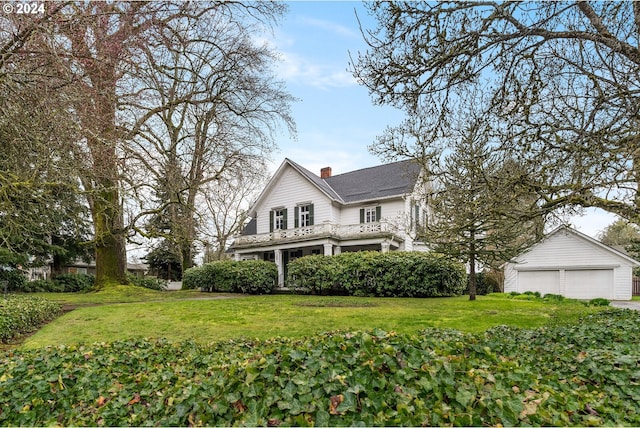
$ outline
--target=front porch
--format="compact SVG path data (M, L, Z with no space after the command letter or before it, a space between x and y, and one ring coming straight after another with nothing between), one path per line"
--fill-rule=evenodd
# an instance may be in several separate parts
M339 254L343 252L364 251L377 251L386 252L404 249L404 238L386 222L377 222L353 225L339 225L327 223L307 227L274 231L270 233L238 236L234 242L233 247L235 260L242 260L253 259L271 261L277 264L278 272L278 288L285 288L285 283L288 263L297 258L310 255L321 255L330 256Z

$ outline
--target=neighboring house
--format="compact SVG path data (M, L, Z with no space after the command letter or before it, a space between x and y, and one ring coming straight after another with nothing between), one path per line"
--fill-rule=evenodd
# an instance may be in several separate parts
M605 298L611 300L630 300L632 296L632 270L640 263L627 255L569 227L561 226L550 233L540 242L504 266L505 281L504 292L513 292L537 291L543 294L557 294L571 298L582 299Z
M287 264L295 258L315 254L332 255L350 251L375 250L383 252L398 250L414 251L426 249L423 243L416 241L416 230L426 217L420 164L409 160L359 170L333 176L331 167L323 168L318 176L289 159L285 159L250 210L251 219L240 236L236 236L231 247L236 260L256 259L276 262L278 269L278 286L284 286Z
M64 265L60 269L56 274L85 274L96 275L96 268L95 261L86 262L82 260L77 260ZM144 276L149 271L149 267L145 264L127 263L127 272L135 276L140 277Z

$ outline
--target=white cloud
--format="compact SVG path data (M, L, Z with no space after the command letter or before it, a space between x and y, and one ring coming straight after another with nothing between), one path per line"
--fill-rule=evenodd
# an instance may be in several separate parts
M278 73L281 78L293 84L306 85L322 89L333 88L342 88L352 86L356 86L357 82L350 72L346 72L346 64L322 64L293 53L280 51L281 61L278 65Z
M301 17L300 22L305 25L317 28L331 32L338 36L351 38L356 39L360 39L360 33L352 28L347 27L330 21L307 17Z
M597 238L598 233L604 230L609 225L617 220L617 216L601 209L593 208L588 208L584 210L584 215L572 217L570 221L573 227L581 232L594 238Z
M320 169L327 166L332 168L332 174L336 175L367 167L378 165L383 163L364 149L360 150L356 149L340 136L322 132L307 132L304 137L295 143L287 145L285 152L274 158L270 170L274 172L286 156L315 174L320 175Z

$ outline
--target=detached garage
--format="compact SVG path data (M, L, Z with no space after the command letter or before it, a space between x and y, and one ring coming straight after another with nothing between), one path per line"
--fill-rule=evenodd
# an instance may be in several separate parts
M630 300L632 296L632 269L640 264L631 257L569 227L562 226L549 234L540 242L510 262L505 264L505 277L504 292L538 291L542 294L558 294L569 298L582 299L605 298L611 300Z

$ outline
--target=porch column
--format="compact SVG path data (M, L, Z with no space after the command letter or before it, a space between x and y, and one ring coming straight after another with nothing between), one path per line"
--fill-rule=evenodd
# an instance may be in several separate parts
M339 246L335 246L334 249L334 255L338 255L341 254L341 247Z
M278 277L278 287L284 287L284 266L282 254L282 250L278 249L274 249L274 260L277 267Z
M333 245L330 243L325 243L324 246L324 254L325 256L329 256L333 255Z
M390 243L385 241L381 243L381 252L384 253L388 253L390 248Z
M234 261L240 261L241 259L241 257L239 253L238 252L234 252Z

